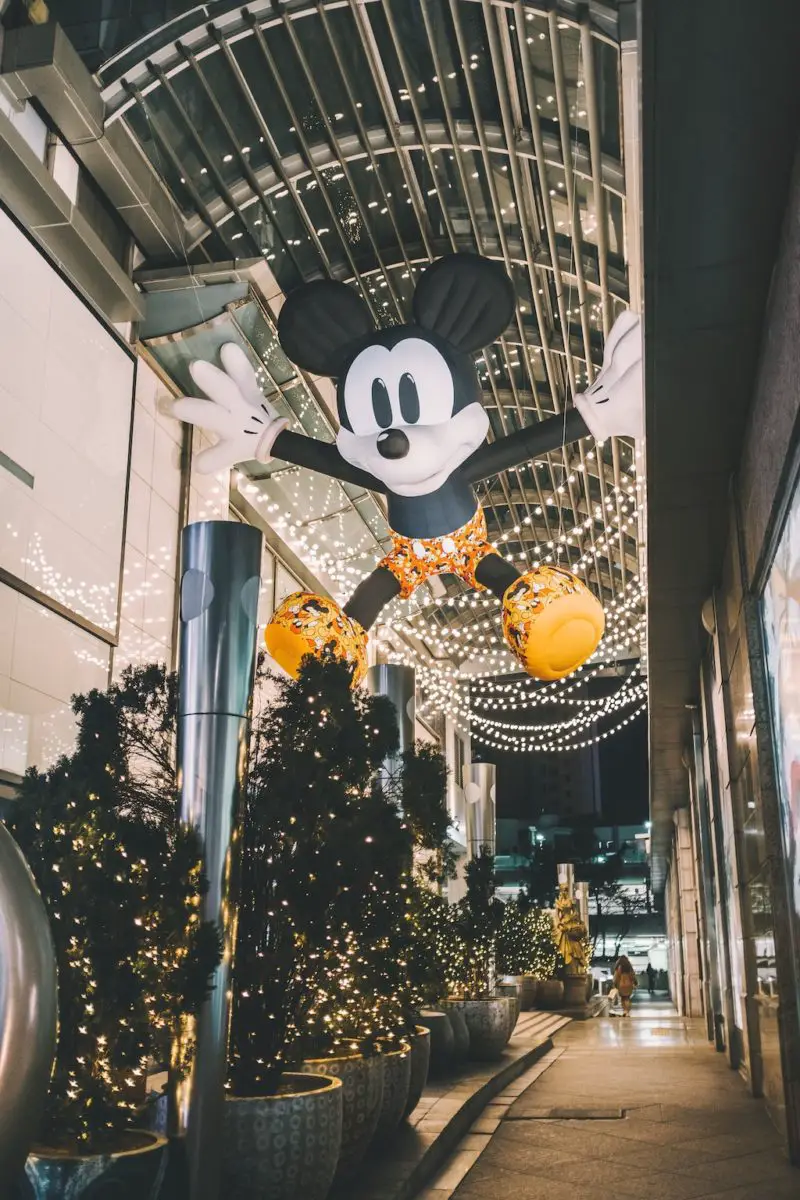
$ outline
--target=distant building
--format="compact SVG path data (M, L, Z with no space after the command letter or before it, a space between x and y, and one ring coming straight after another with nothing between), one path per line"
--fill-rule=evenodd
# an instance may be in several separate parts
M612 826L565 820L563 816L541 816L535 824L512 818L498 818L496 866L499 896L509 899L532 886L539 891L540 902L547 903L546 897L554 897L557 885L557 863L587 863L585 870L575 868L579 879L582 873L591 881L588 900L590 931L594 939L594 959L611 959L625 952L638 966L645 966L649 957L660 970L666 950L663 913L655 911L650 884L650 871L648 858L649 828L647 824ZM618 859L620 868L614 871L612 864ZM610 868L607 874L603 869L607 862Z

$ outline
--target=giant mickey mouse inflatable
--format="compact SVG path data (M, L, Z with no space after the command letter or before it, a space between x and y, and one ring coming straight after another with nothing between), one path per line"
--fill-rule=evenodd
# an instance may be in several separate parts
M343 608L330 599L305 592L291 594L276 611L265 635L269 652L293 676L305 654L329 651L353 664L355 684L365 674L368 631L385 605L396 596L407 597L430 576L448 571L478 590L488 589L502 600L504 636L524 671L539 679L558 679L574 670L593 653L605 629L602 607L588 588L566 569L543 565L522 575L488 542L485 518L472 489L476 482L584 436L642 435L641 339L638 317L623 313L607 338L603 368L592 387L575 399L575 408L488 443L489 422L472 356L502 334L513 318L515 298L512 282L497 263L475 255L451 254L425 269L414 292L412 324L376 329L367 305L350 286L330 280L311 282L289 295L280 313L277 336L293 363L311 373L336 378L340 428L334 444L293 433L263 395L245 353L232 342L221 349L222 370L202 360L191 364L192 379L210 399L184 398L173 404L175 416L221 435L218 444L198 455L197 470L212 472L239 462L275 457L386 495L393 546Z

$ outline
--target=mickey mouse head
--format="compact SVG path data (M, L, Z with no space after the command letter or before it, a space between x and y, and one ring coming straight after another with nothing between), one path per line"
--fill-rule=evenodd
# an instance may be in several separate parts
M366 303L353 288L335 281L315 281L290 294L280 313L277 335L289 359L311 373L337 379L337 405L341 426L336 442L344 460L381 480L390 491L402 496L421 496L437 490L485 440L489 425L472 356L503 333L514 313L515 297L512 283L499 264L472 254L456 254L440 259L423 273L413 295L413 323L378 330Z

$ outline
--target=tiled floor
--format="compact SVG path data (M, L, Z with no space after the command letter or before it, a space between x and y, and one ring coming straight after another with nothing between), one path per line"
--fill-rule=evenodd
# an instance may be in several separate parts
M799 1200L800 1171L791 1167L782 1155L779 1139L760 1102L749 1096L742 1081L709 1046L699 1024L678 1018L669 1004L643 1002L629 1020L603 1018L569 1025L556 1036L554 1050L487 1107L433 1184L417 1200L495 1200L501 1195L513 1200L625 1200L627 1196L655 1200Z

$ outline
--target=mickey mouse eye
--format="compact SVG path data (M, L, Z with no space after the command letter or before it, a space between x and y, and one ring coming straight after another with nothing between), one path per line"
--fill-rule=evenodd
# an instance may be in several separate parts
M392 408L388 390L386 384L382 378L375 378L372 384L372 405L376 421L381 428L385 429L392 425Z
M418 422L420 415L420 401L416 383L410 372L403 372L399 382L399 399L401 414L406 424L414 424Z
M393 426L443 424L452 416L454 400L454 381L449 365L438 349L426 339L408 336L391 348L379 345L368 346L353 360L344 379L340 399L342 422L356 436L370 436Z

